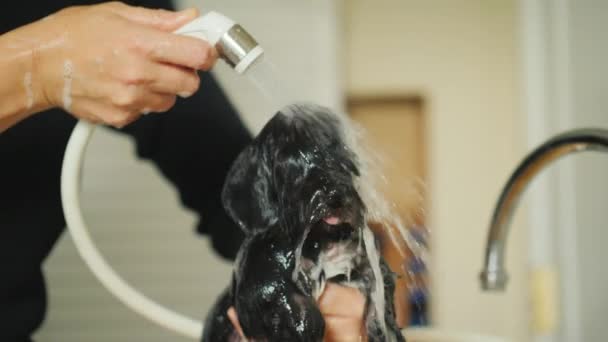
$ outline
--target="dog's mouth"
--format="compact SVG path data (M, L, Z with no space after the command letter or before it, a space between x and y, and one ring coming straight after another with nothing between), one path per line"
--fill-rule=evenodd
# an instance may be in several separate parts
M323 221L327 224L331 226L335 226L339 225L342 221L338 216L331 215L324 218L323 217Z
M359 252L357 248L358 244L355 215L349 215L347 211L334 209L316 222L306 240L302 257L302 271L313 281L312 294L317 299L323 291L327 281L340 281L339 279L350 281L352 272L356 265L356 258Z
M325 249L328 245L354 239L356 235L357 228L359 228L358 221L355 215L347 210L335 209L329 211L314 223L309 237L321 242L320 245L321 249Z
M319 222L327 229L334 230L338 228L345 229L347 228L351 230L357 228L360 224L362 213L358 208L349 206L347 207L326 207L323 213L320 217Z

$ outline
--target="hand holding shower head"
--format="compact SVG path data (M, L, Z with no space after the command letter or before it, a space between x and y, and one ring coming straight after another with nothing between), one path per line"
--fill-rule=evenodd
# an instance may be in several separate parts
M178 29L175 33L206 40L218 50L220 57L240 74L247 70L250 65L263 55L263 50L252 36L238 24L226 17L216 12L209 12Z
M63 209L66 223L78 252L97 279L116 297L133 310L161 326L185 336L199 340L202 332L202 323L197 319L192 319L175 312L156 303L139 292L122 279L106 261L96 247L88 231L80 206L80 190L81 168L88 143L92 135L95 125L81 120L74 129L67 144L62 167L61 182L61 193ZM196 19L179 29L174 33L191 36L208 41L217 48L220 55L230 66L239 73L243 73L263 54L263 50L253 38L240 26L229 19L215 12L211 12Z

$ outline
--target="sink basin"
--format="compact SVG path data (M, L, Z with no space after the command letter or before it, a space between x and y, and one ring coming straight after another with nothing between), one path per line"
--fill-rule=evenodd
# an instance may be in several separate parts
M485 335L474 333L447 331L445 331L433 328L409 328L404 330L405 339L409 342L511 342L510 340L502 337Z

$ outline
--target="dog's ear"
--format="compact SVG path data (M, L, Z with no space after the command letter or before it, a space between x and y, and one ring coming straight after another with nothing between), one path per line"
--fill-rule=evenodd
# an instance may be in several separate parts
M223 206L231 218L246 232L264 230L278 220L276 197L272 192L271 173L265 155L257 145L253 144L242 151L233 164L227 176L222 193Z

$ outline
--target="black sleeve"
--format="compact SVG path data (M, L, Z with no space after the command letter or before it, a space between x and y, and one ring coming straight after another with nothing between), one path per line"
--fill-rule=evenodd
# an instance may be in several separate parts
M179 192L182 204L199 214L198 232L209 236L216 251L225 258L234 259L243 237L243 233L229 218L221 206L220 196L225 177L232 162L238 154L251 140L251 136L241 121L236 111L210 73L201 73L200 91L190 98L178 101L175 107L167 113L159 114L152 114L138 120L122 131L129 133L135 139L138 157L153 161L160 170ZM135 5L151 8L175 9L174 3L170 0L137 0L129 2Z
M134 138L137 148L137 154L140 158L151 160L175 187L179 191L181 202L199 215L198 232L209 235L215 250L224 257L233 259L243 238L243 233L228 217L221 204L221 192L226 174L233 161L240 152L251 140L251 135L240 119L236 111L210 73L201 73L200 91L187 99L179 99L175 106L167 113L147 115L121 130Z

